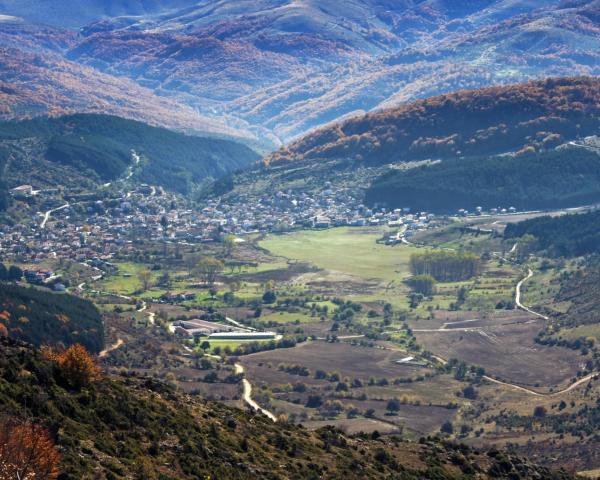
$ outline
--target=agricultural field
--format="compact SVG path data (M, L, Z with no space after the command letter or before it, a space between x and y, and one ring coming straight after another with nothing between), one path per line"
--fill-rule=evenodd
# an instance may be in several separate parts
M377 345L367 347L349 343L329 343L321 341L304 342L292 349L281 349L248 355L239 359L246 369L246 375L262 394L263 399L272 410L299 418L311 429L327 423L336 425L348 431L367 430L381 430L381 425L387 425L382 431L399 432L417 436L434 433L442 423L456 416L456 393L462 389L461 384L447 375L438 376L430 367L397 363L406 356L406 352ZM395 412L388 412L388 401L397 398L400 404ZM322 405L316 406L310 403L313 397L322 398ZM327 408L327 404L337 402L340 406Z
M251 237L227 253L219 244L204 246L202 252L184 251L179 258L120 259L118 272L93 287L141 299L137 302L107 295L96 298L108 321L108 344L122 338L126 344L103 360L110 365L126 365L131 371L153 375L176 385L184 391L242 406L240 377L234 377L233 363L241 364L252 387L252 397L262 408L312 429L332 424L348 432L375 431L412 438L439 433L442 426L452 425L453 435L476 445L498 443L526 444L531 432L521 432L501 426L504 415L530 415L538 405L555 412L558 402L551 393L567 387L581 371L588 358L576 350L536 343L536 335L546 327L545 320L515 308L515 287L531 267L535 274L523 286L522 302L537 308L551 306L554 311L567 307L550 303L559 285L556 281L566 266L535 258L518 265L511 245L502 241L498 224L488 220L474 229L460 220L417 235L411 239L427 246L380 244L385 228L340 228ZM263 341L257 353L235 356L235 349L250 342L214 340L203 346L164 333L164 327L176 319L204 318L225 322L225 316L255 329L275 331L285 339L298 341L292 348L273 348ZM482 262L475 276L461 281L436 282L434 293L414 299L410 283L410 254L443 248L447 251L475 252ZM224 267L211 288L200 285L200 274L188 265L188 256L207 252L222 260ZM171 279L170 292L195 291L196 299L178 303L159 303L155 300L168 290L155 283L166 271ZM559 332L565 338L594 337L600 333L588 326ZM148 292L141 292L138 271L156 266ZM477 366L504 384L494 383L474 374ZM578 402L590 402L580 391L567 394ZM467 399L463 391L471 385L478 394ZM264 302L263 293L271 289L277 298ZM540 396L516 389L519 385L539 392ZM157 325L148 324L149 313L155 313ZM444 366L444 360L456 360L458 366ZM147 301L147 310L138 312L142 299ZM398 401L392 412L388 404ZM397 362L412 356L408 363Z
M420 321L418 327L415 323L413 331L418 343L428 350L445 359L455 358L472 365L483 367L488 374L504 381L531 387L551 387L568 383L579 372L582 361L581 355L576 351L559 347L548 347L534 343L535 336L543 327L543 320L521 313L515 315L495 314L486 320L459 324L444 328L430 328L430 322Z

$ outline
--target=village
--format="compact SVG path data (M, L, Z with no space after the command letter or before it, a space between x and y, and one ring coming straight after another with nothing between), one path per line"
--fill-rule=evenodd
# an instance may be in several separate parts
M117 253L126 254L136 251L135 243L139 240L181 245L218 241L231 234L242 240L244 235L256 233L285 232L300 229L324 229L343 226L361 227L368 226L387 226L401 230L403 236L410 236L413 232L427 228L436 218L431 214L412 214L408 208L389 211L384 208L375 210L361 204L359 199L345 191L338 191L329 185L318 195L309 195L302 192L280 191L250 203L240 201L229 204L217 198L205 201L202 208L194 208L177 195L143 184L132 190L109 194L105 191L58 197L55 191L43 192L26 185L15 188L12 193L15 199L33 197L46 211L36 211L25 221L3 226L0 236L0 255L7 260L15 259L23 263L39 263L47 259L67 259L103 269L110 268L110 261ZM41 272L47 277L52 277L51 272Z

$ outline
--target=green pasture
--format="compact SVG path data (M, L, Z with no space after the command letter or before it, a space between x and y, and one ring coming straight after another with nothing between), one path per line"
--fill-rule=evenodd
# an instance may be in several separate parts
M409 261L410 255L419 249L406 245L388 246L377 244L376 240L382 237L383 229L341 227L325 230L308 230L285 235L270 235L258 244L278 256L308 262L320 268L352 275L368 280L390 281L406 278L410 275L409 268Z

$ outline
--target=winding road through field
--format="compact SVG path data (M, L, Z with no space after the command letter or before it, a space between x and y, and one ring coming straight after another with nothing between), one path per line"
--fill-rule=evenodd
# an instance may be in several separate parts
M546 393L536 391L532 389L507 382L502 381L486 375L481 377L490 382L535 396L542 397L548 397L557 396L568 393L583 384L593 379L595 380L600 378L600 373L596 372L587 375L579 379L570 385L558 391ZM529 268L526 276L518 282L515 291L515 303L517 307L531 314L549 321L549 317L534 311L528 307L524 306L521 301L521 288L524 282L533 277L533 271ZM481 327L448 329L448 325L471 322L477 320L462 320L464 321L445 323L440 329L434 329L412 330L415 332L442 332L481 331ZM433 358L444 365L448 363L447 360L437 355L433 355Z
M272 420L273 422L277 422L277 417L271 412L261 407L253 400L251 396L252 390L252 386L249 381L245 378L242 379L243 389L243 393L242 397L245 402L253 409L262 413ZM243 366L237 362L234 366L236 374L241 374L243 375L245 371Z
M518 282L515 292L515 303L517 307L531 314L539 317L545 320L549 320L549 317L542 314L534 311L528 307L524 306L521 301L521 290L523 283L529 279L533 276L533 271L529 268L526 276Z

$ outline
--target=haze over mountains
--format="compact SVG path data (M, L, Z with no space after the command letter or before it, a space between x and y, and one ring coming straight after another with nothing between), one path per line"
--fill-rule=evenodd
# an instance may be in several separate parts
M2 88L5 119L52 111L97 110L108 97L116 99L120 114L142 110L136 118L172 127L252 138L268 150L325 124L353 114L398 105L409 100L460 89L515 82L537 77L599 74L599 1L519 0L482 2L357 0L351 2L298 0L224 1L93 2L83 8L76 2L35 2L0 2L0 13L24 18L24 24L6 20L0 24L0 41L5 53L0 78L11 80L11 88ZM60 82L62 95L49 95L48 85ZM135 89L138 95L122 97L119 92ZM34 22L53 25L43 28L27 25Z

